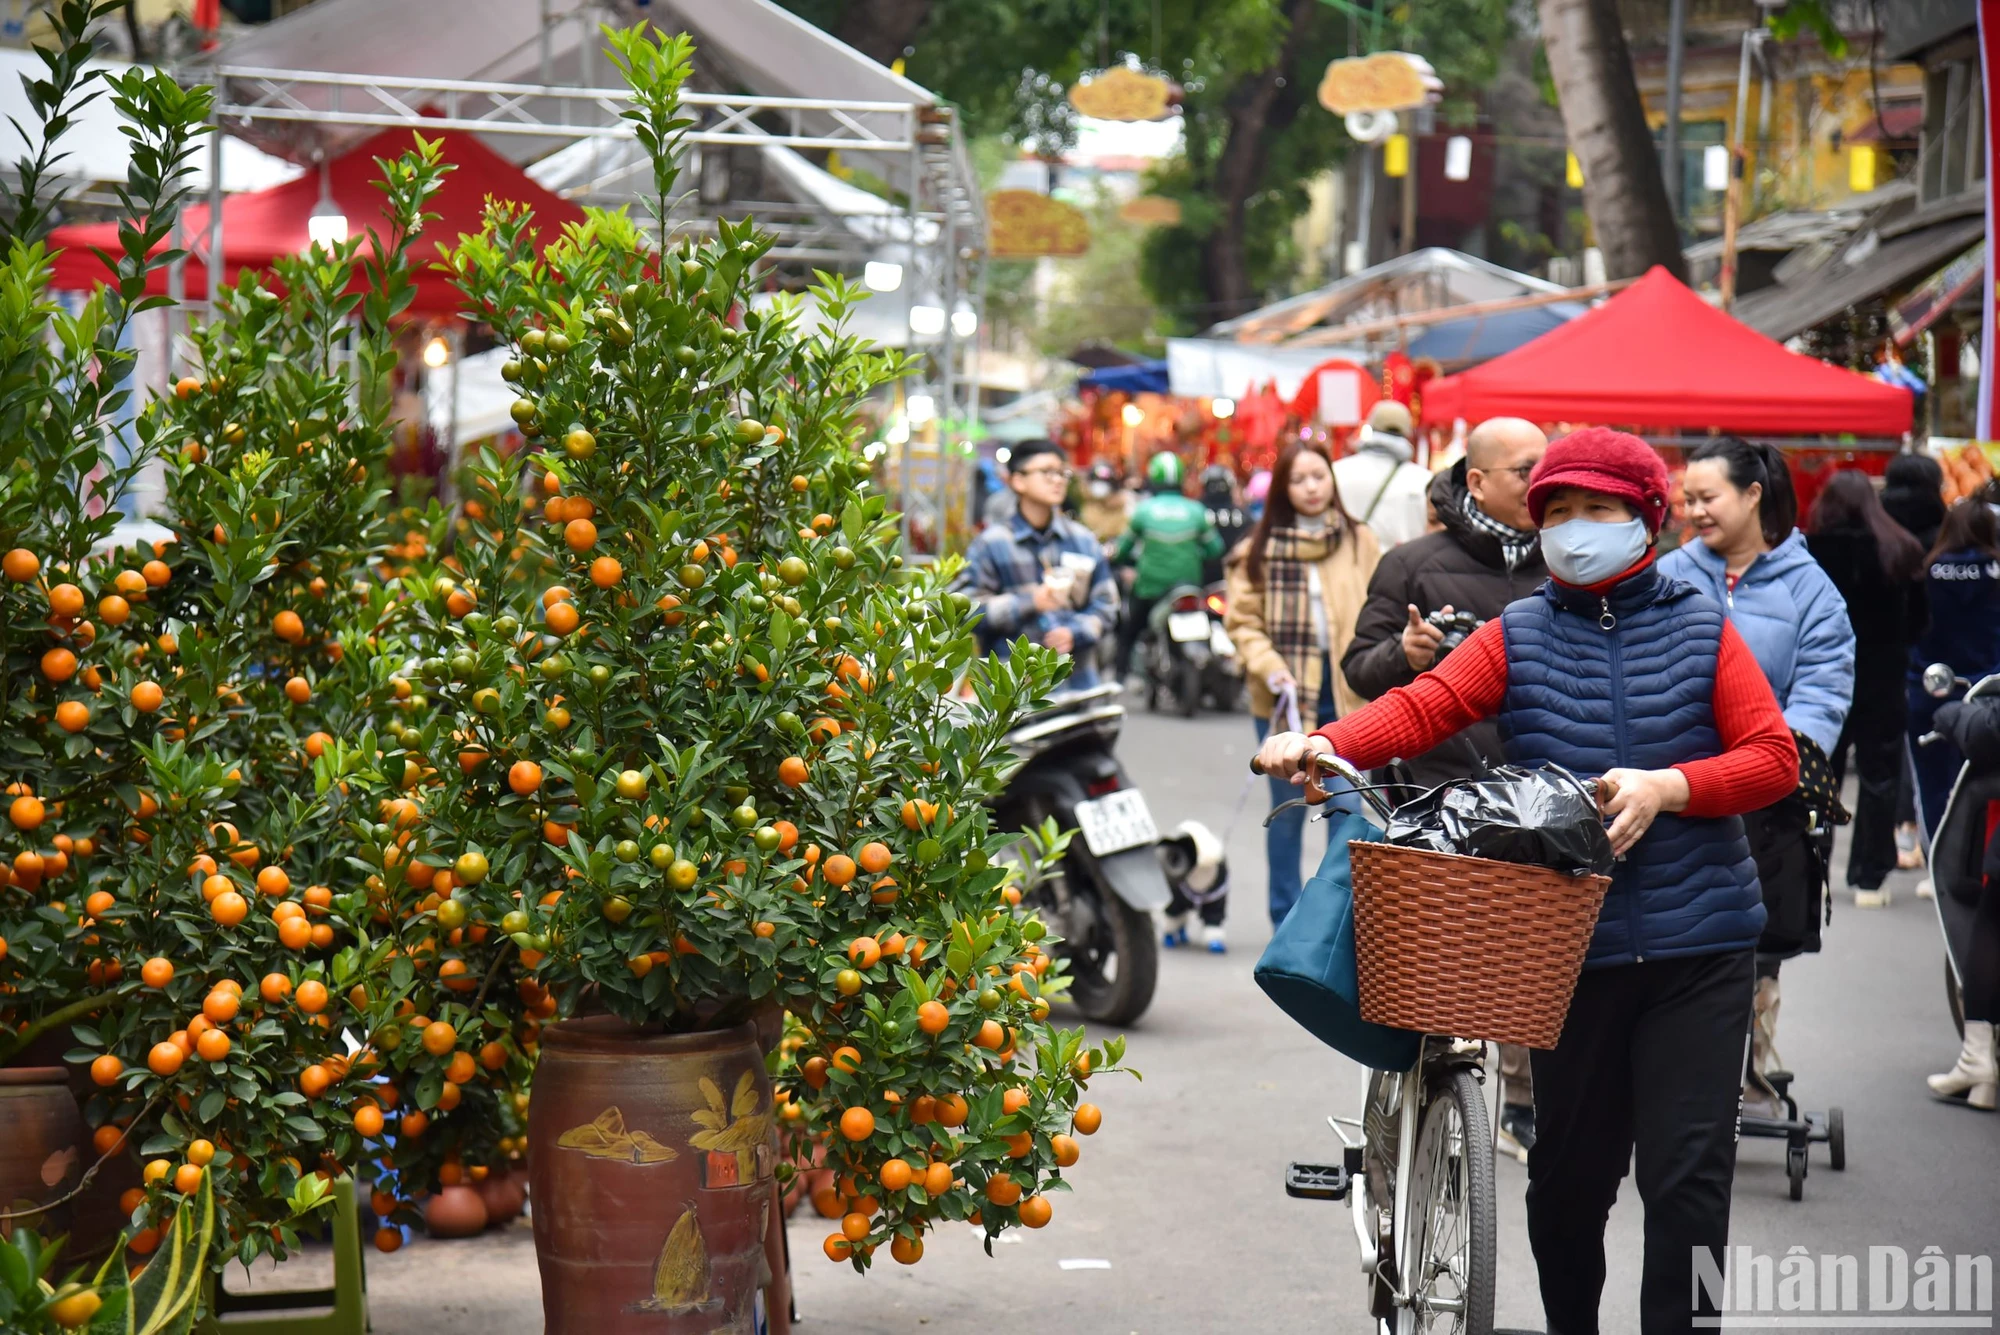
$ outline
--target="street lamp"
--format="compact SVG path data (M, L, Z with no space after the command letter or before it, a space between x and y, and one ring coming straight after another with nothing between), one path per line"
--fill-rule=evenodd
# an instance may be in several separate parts
M328 165L323 156L319 162L320 176L320 196L306 221L310 244L330 248L344 242L348 234L348 220L331 195Z
M423 361L428 368L436 369L445 366L450 360L450 347L446 339L441 335L434 335L426 344L423 351Z
M913 333L923 336L936 336L944 331L948 318L943 307L929 304L917 304L910 307L908 317L909 327Z
M952 312L950 319L951 329L956 336L962 339L971 339L977 332L980 323L977 314L970 306L962 305Z
M868 261L864 268L864 281L867 287L877 293L893 292L901 286L904 267L898 263L879 261Z
M932 396L925 394L911 394L906 401L906 417L911 424L920 425L931 420L935 414L935 402Z

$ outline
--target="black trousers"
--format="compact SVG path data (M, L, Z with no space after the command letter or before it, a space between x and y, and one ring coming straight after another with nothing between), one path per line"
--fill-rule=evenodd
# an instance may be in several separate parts
M1117 630L1116 657L1113 680L1122 682L1131 670L1132 653L1139 640L1145 632L1153 610L1159 601L1159 597L1141 598L1133 596L1125 600L1124 613Z
M1537 1137L1528 1161L1527 1219L1550 1335L1596 1335L1605 1272L1604 1236L1608 1215L1636 1149L1636 1182L1646 1210L1641 1307L1642 1335L1669 1335L1693 1330L1693 1248L1708 1247L1720 1265L1727 1243L1742 1071L1752 1008L1754 951L1746 950L1584 970L1557 1048L1532 1053Z
M1852 747L1859 791L1845 882L1852 888L1878 890L1896 865L1895 827L1904 772L1907 713L1899 697L1889 700L1878 698L1849 713L1831 760L1837 782L1845 778L1847 754Z

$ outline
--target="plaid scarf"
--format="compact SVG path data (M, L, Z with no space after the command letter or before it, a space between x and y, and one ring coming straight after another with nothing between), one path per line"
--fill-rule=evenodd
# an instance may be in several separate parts
M1538 548L1539 536L1538 531L1517 529L1486 514L1471 496L1464 497L1462 513L1470 526L1496 539L1500 545L1507 570L1511 572L1530 559Z
M1295 676L1303 683L1307 664L1315 661L1316 649L1309 567L1327 558L1338 535L1336 530L1309 532L1294 528L1274 528L1269 532L1263 569L1265 629L1272 645Z

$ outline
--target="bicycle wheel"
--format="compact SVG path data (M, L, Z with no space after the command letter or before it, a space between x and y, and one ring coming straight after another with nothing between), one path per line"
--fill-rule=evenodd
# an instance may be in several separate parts
M1481 1087L1470 1069L1456 1068L1442 1074L1430 1087L1413 1157L1410 1199L1414 1236L1410 1307L1404 1312L1406 1332L1449 1332L1453 1335L1491 1335L1493 1324L1496 1232L1493 1139Z

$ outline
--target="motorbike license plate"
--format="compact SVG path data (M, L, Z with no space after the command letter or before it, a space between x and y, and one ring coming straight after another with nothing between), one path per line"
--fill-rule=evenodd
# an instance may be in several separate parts
M1102 857L1135 847L1157 843L1159 833L1142 793L1135 789L1123 789L1099 798L1078 803L1075 808L1077 822L1087 847L1094 856Z
M1211 643L1211 650L1220 657L1234 657L1236 652L1233 642L1222 626L1218 625L1212 628Z
M1210 638L1210 618L1206 612L1196 611L1192 612L1174 612L1169 615L1167 628L1170 638L1177 642L1190 642L1205 641Z

